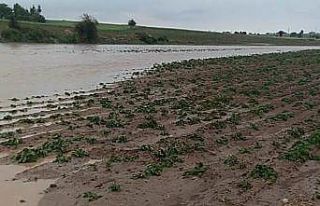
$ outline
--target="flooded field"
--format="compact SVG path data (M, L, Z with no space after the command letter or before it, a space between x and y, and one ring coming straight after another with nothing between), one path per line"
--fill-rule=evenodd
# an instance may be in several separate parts
M156 46L134 45L59 45L37 44L0 44L0 138L7 135L20 130L24 128L11 127L20 121L36 121L53 116L60 115L68 115L68 109L75 107L74 103L78 97L92 96L98 93L98 88L104 86L108 87L115 82L119 81L131 76L133 72L143 70L155 64L192 59L222 57L238 55L247 55L280 52L294 51L318 48L316 47L286 47L264 46Z
M264 46L161 46L129 45L60 45L38 44L0 44L0 138L24 128L11 127L20 121L36 121L53 116L60 115L69 115L68 110L74 107L78 97L83 98L98 94L98 87L110 87L115 82L131 77L133 72L141 71L155 64L192 59L222 57L240 55L247 55L280 52L294 51L318 48L316 47L286 47Z
M66 91L74 91L95 89L99 83L111 83L124 77L136 70L149 67L156 63L168 62L195 58L202 58L221 57L233 55L244 55L276 52L295 51L311 47L291 47L251 46L138 46L116 45L55 45L23 44L0 44L0 106L7 100L13 98L24 98L33 96L52 95L58 93L60 94Z
M314 124L318 123L318 115L314 115L318 110L318 74L316 70L318 62L316 51L226 59L201 61L195 60L188 62L170 64L160 75L152 74L114 85L113 83L130 77L133 72L142 70L154 64L179 60L304 50L312 47L270 47L266 46L252 47L230 46L226 47L174 46L116 46L28 45L0 44L0 148L0 185L4 186L0 191L0 199L7 205L60 205L73 205L74 201L81 205L86 205L87 198L95 198L103 204L111 198L112 202L126 201L125 197L120 199L106 189L117 180L127 189L120 195L126 195L125 191L137 191L136 188L145 187L143 191L152 191L156 185L161 185L157 193L175 194L173 184L166 187L154 181L149 188L130 177L135 177L130 165L118 170L111 170L113 164L123 162L137 165L133 167L145 167L136 162L140 158L147 161L148 155L153 155L162 141L167 138L191 146L195 143L196 149L200 140L204 145L209 156L208 168L213 166L227 155L233 153L228 145L237 144L241 140L246 148L245 153L255 155L247 162L252 162L274 152L271 133L278 135L284 133L303 119L311 121L311 117L315 117ZM192 181L175 177L182 172L168 173L174 175L175 185L180 185L183 194L188 194L189 189L196 185ZM204 104L202 95L215 96L220 86L227 89L220 91L228 97L217 99L223 103ZM310 94L306 102L297 102L292 106L283 104L305 99L298 95L301 88ZM212 134L217 134L220 139L207 143L203 138L212 139ZM201 107L186 106L194 97L197 102L193 105L205 105ZM194 164L193 160L189 158L184 166L184 170ZM131 153L137 155L137 149L146 145L150 146L140 150L139 156L130 157ZM201 136L191 136L198 131L209 131ZM135 200L135 205L142 205L145 200L141 198ZM226 146L227 153L212 149ZM287 172L276 168L283 177L288 177ZM124 156L119 159L113 158L113 152ZM213 112L212 105L224 106ZM262 150L261 141L270 141ZM157 202L164 197L151 195ZM234 134L233 131L242 131L245 136ZM226 170L222 167L220 174L224 175ZM304 131L315 130L306 126ZM187 68L175 71L170 68L181 68ZM215 188L225 188L226 184ZM257 153L259 148L264 153ZM248 168L253 169L252 165L248 164ZM261 202L265 198L262 193ZM235 181L241 178L237 175Z

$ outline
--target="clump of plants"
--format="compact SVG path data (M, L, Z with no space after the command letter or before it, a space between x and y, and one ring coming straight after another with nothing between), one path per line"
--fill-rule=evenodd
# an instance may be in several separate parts
M112 112L112 114L111 112L107 120L105 120L104 125L108 128L119 128L123 127L123 123L121 121L118 116L118 114Z
M256 179L262 179L266 181L268 181L272 183L276 182L276 181L278 177L278 173L271 167L267 165L258 164L255 168L251 171L250 176Z
M247 180L243 180L241 181L236 185L243 191L247 191L251 189L252 189L252 187L251 183Z
M22 144L23 140L22 142L22 139L14 138L13 138L9 139L9 140L2 143L1 144L8 147L17 147L18 145Z
M146 118L145 116L145 121L137 126L139 127L137 128L144 129L148 129L146 128L155 129L161 129L161 125L159 125L157 121L151 116L147 116Z
M288 129L288 134L292 137L296 139L302 138L305 134L305 132L303 128L299 128L300 127L296 128L293 128L289 130Z
M229 143L229 142L228 138L224 137L222 137L218 139L217 138L216 143L219 145L228 145Z
M109 191L112 192L120 192L121 190L121 185L116 183L112 183L109 187Z
M260 105L250 111L260 117L262 117L264 114L269 112L273 110L274 108L274 106L270 104L265 104L267 105Z
M297 142L292 146L290 150L283 155L283 158L287 160L292 161L304 162L308 160L320 160L320 156L313 154L312 153L313 148L318 147L320 146L320 132L316 132L307 138L303 140L301 140Z
M65 140L60 137L56 137L46 142L42 145L36 148L25 148L15 156L15 160L19 163L26 163L35 162L39 160L41 158L43 158L47 156L52 153L59 154L63 154L70 143L70 141Z
M105 98L104 98L100 100L100 105L101 103L102 108L112 108L112 103L109 99Z
M189 177L193 176L202 177L204 173L208 170L208 167L201 162L199 163L197 163L197 164L194 168L190 170L185 172L183 175L185 177Z
M148 152L154 157L155 161L152 163L147 165L143 173L138 174L134 175L134 178L147 178L151 176L160 176L165 168L170 168L179 163L183 162L181 155L190 153L194 151L203 151L202 142L199 138L193 138L186 135L186 141L182 141L182 139L176 140L170 140L162 139L158 144L159 149L153 148L154 147L144 146L143 149ZM204 169L204 167L199 167L196 169Z
M117 137L112 139L112 142L117 143L127 143L128 142L128 138L124 135L121 135Z
M86 192L83 194L83 198L87 199L90 203L91 202L99 199L103 196L96 194L98 193L93 192L89 191L91 192Z
M230 167L233 167L239 164L240 162L237 157L233 155L229 155L224 161L224 164Z
M232 139L234 139L236 141L243 141L247 140L247 136L246 138L241 132L239 132L235 133L233 136L232 134Z
M288 121L289 119L294 117L294 113L288 111L284 111L284 112L278 114L272 117L271 116L271 120L276 121Z
M72 156L76 157L77 158L83 158L89 156L89 153L85 150L80 148L78 149L77 149L72 152Z
M70 162L71 158L71 157L66 156L63 154L59 153L56 157L57 158L53 161L59 164L61 164L65 163Z

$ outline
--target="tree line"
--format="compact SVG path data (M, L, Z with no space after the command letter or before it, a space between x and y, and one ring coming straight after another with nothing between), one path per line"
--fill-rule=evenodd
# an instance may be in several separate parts
M14 4L13 8L11 8L6 4L0 4L0 19L17 20L25 21L29 21L45 23L46 21L45 17L42 14L41 16L42 10L42 9L40 5L36 6L38 7L33 6L29 9L26 9L17 3L15 4Z

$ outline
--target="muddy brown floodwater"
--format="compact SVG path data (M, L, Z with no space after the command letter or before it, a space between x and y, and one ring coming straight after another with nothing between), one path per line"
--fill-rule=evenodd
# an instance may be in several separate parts
M124 77L136 70L150 67L154 64L179 60L202 58L221 57L235 55L245 55L275 52L295 51L314 47L286 47L264 46L168 46L116 45L71 45L25 44L0 44L0 106L3 101L13 98L23 98L35 95L52 95L56 93L62 93L65 91L86 90L95 89L99 83L111 83Z
M26 206L34 206L38 204L44 193L44 190L48 188L49 185L55 182L55 180L41 180L33 181L23 180L19 179L19 180L15 179L16 175L30 168L25 166L9 165L0 165L0 201L1 199L0 205L13 206L20 205L22 204ZM0 158L4 158L7 154L0 154Z

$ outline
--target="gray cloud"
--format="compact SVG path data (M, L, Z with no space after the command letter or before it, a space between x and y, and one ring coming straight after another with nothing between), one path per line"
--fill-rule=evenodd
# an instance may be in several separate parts
M253 32L261 32L276 31L280 29L296 31L303 29L309 31L319 31L320 27L318 19L320 19L320 0L306 0L302 1L294 0L89 0L5 0L4 2L10 5L16 2L28 7L34 4L41 4L45 14L48 18L55 19L79 19L80 15L85 12L93 15L97 17L99 21L106 22L125 23L130 18L135 18L139 24L157 26L164 26L215 31L228 31L243 30Z

